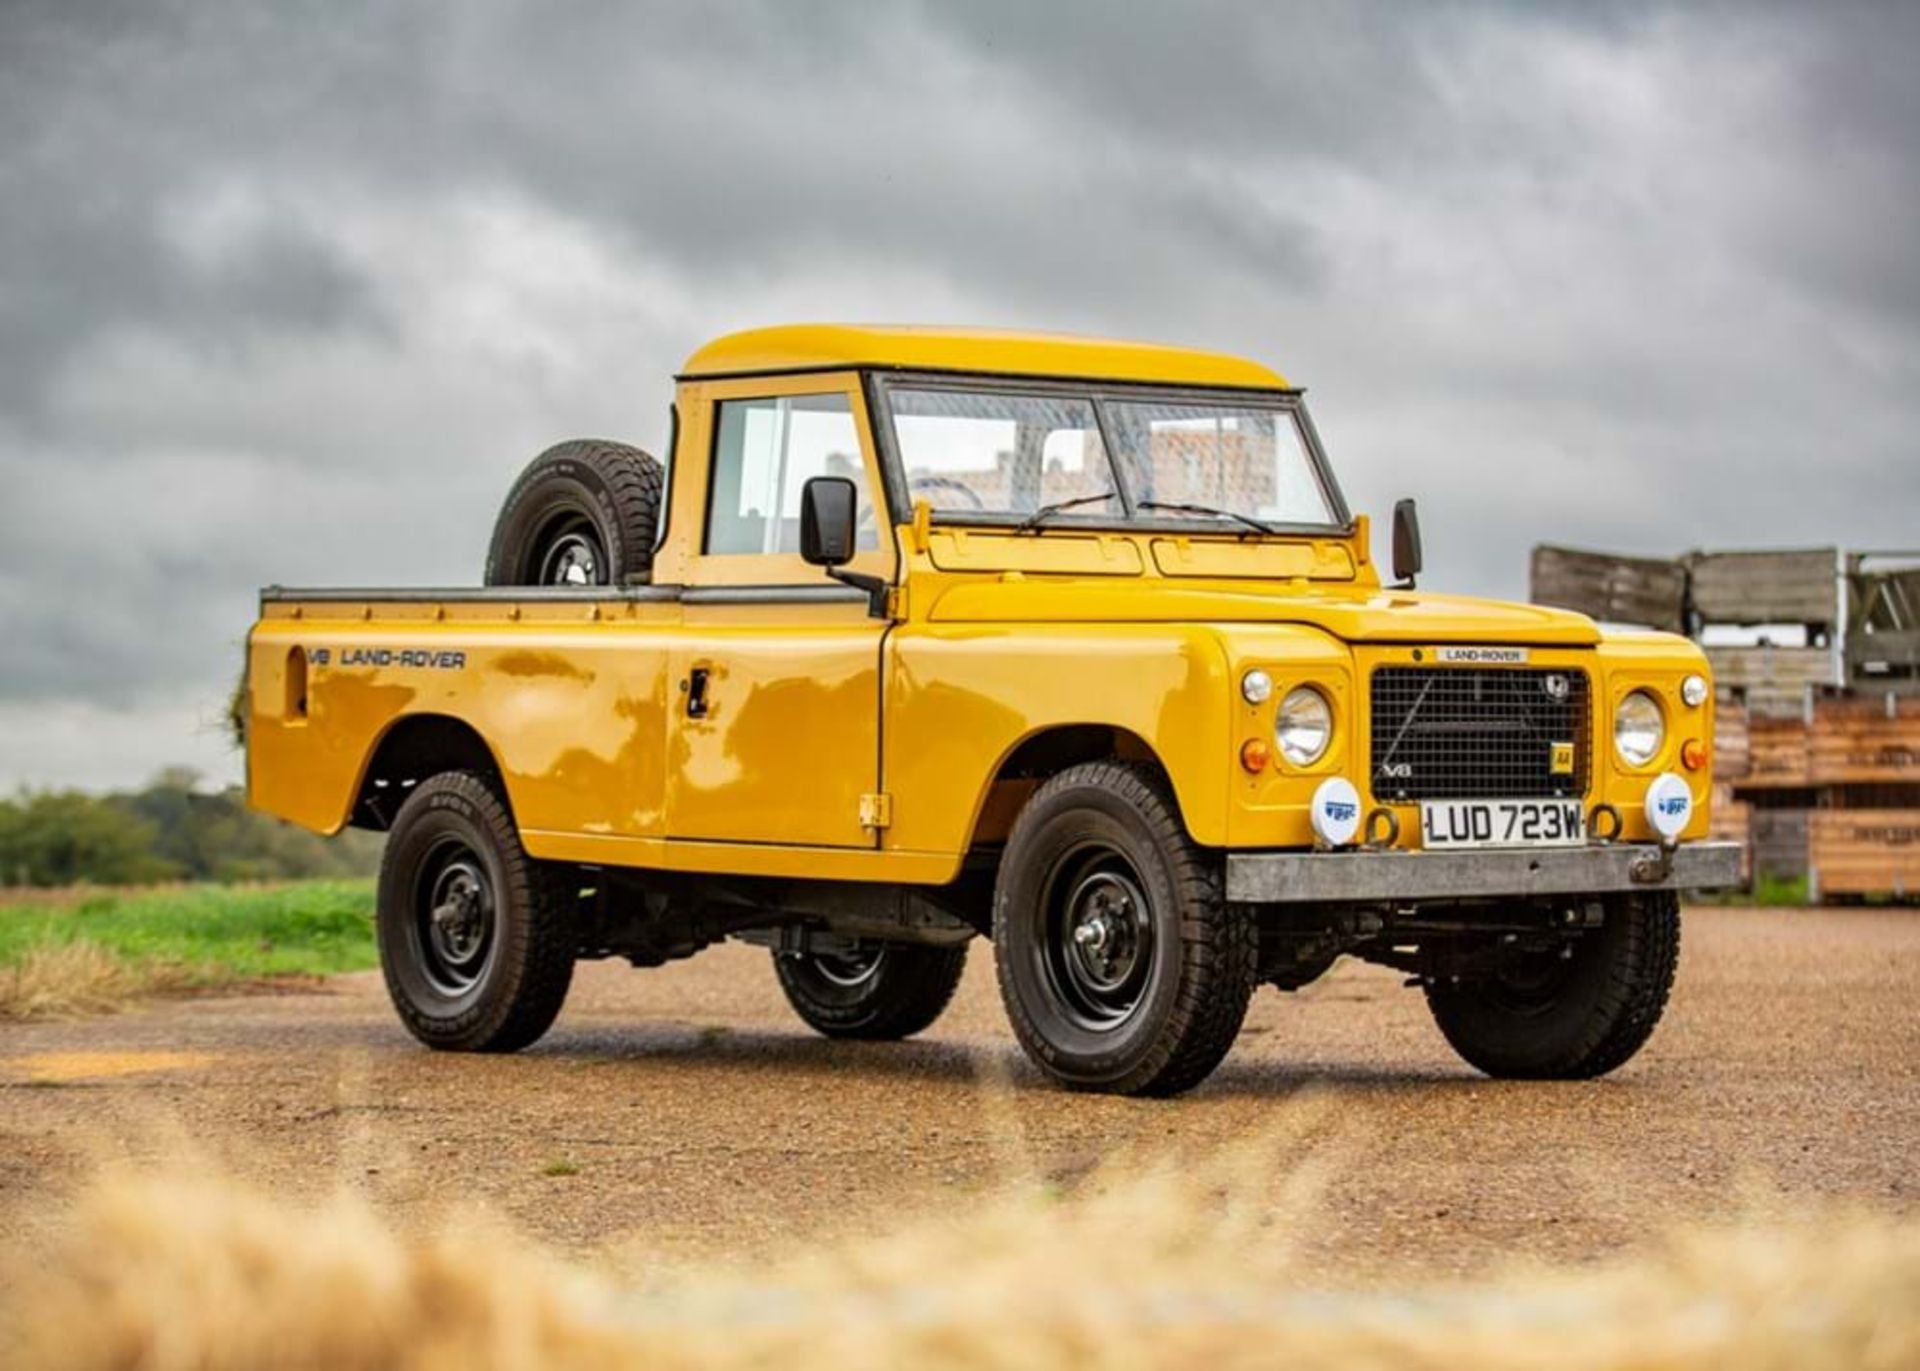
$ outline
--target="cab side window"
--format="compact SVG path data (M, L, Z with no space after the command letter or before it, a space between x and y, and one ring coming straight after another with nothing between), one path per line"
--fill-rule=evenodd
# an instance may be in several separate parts
M865 551L879 548L879 528L849 397L843 393L720 401L717 408L705 548L706 554L798 554L800 493L808 478L826 475L848 477L859 489L858 549Z

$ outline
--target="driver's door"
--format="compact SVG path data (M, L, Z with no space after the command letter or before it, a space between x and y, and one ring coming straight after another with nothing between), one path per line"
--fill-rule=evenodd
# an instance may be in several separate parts
M666 826L671 839L845 847L876 845L880 831L863 823L863 799L879 790L880 660L887 623L868 615L866 597L831 580L798 556L799 493L808 477L847 475L861 491L857 554L851 568L893 579L896 555L864 401L856 373L747 378L683 387L682 403L694 425L681 451L707 454L698 500L676 501L674 518L694 517L701 527L685 573L684 639L670 663L678 696L671 707Z

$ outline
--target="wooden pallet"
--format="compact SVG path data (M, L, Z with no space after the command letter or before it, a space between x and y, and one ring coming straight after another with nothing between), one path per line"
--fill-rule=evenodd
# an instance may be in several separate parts
M1830 547L1810 550L1691 553L1684 560L1689 573L1689 594L1693 610L1704 622L1728 624L1792 623L1835 627L1839 617L1839 550Z
M1694 622L1726 624L1800 624L1827 636L1839 626L1839 552L1833 548L1782 551L1692 552L1678 559L1636 557L1544 544L1534 547L1530 563L1530 595L1534 602L1573 609L1604 621L1634 623L1683 632Z
M1808 874L1808 811L1801 809L1768 809L1756 807L1750 813L1751 873L1756 878L1763 876L1786 880L1800 879Z
M1920 567L1889 564L1916 561L1920 554L1898 555L1859 554L1848 557L1848 623L1844 637L1849 683L1862 690L1875 689L1920 696Z
M1807 731L1808 771L1813 784L1830 784L1920 781L1920 699L1881 696L1822 699L1815 703L1812 727Z
M1920 809L1826 809L1808 815L1807 836L1810 895L1816 899L1855 895L1888 895L1905 898L1920 894Z
M1533 548L1530 566L1530 598L1536 603L1572 609L1604 622L1633 623L1677 632L1684 630L1687 575L1684 565L1667 559L1637 558L1543 544Z
M1734 775L1722 767L1719 773L1735 780L1742 789L1815 787L1848 784L1920 782L1920 699L1846 696L1820 699L1813 703L1811 723L1803 717L1752 717L1747 724L1747 765L1744 774Z
M1810 688L1835 684L1835 660L1830 647L1738 646L1710 645L1705 648L1716 684L1722 690L1737 690L1746 698L1751 715L1802 715Z
M1744 700L1723 697L1715 703L1712 764L1714 776L1727 781L1746 776L1750 768L1749 714Z
M1738 782L1742 790L1765 788L1804 788L1812 784L1807 725L1802 718L1774 717L1753 717L1748 723L1748 765L1746 773Z
M1731 785L1717 781L1712 787L1708 835L1711 840L1738 842L1741 850L1739 879L1742 886L1750 886L1752 877L1751 828L1752 804L1735 798Z

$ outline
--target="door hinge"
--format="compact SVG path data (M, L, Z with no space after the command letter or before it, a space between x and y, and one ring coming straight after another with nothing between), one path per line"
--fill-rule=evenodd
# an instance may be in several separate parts
M859 798L859 817L861 826L873 829L884 829L890 827L892 820L892 796L887 793L866 793Z

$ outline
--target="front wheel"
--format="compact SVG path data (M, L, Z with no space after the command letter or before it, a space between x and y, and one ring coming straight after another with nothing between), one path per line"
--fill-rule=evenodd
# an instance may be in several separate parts
M1625 1063L1645 1044L1661 1017L1675 977L1680 937L1678 897L1666 892L1616 897L1605 902L1602 925L1562 949L1522 953L1483 977L1467 982L1433 981L1425 987L1429 1006L1444 1037L1463 1059L1492 1077L1522 1079L1580 1079L1600 1076Z
M773 957L777 978L790 1004L808 1025L828 1037L869 1040L898 1040L931 1026L953 998L965 967L967 944L944 946L878 942L857 943L835 953L794 953L775 951Z
M530 1044L542 1036L559 1013L570 985L576 946L571 901L557 870L530 858L521 846L511 815L490 782L472 773L443 773L419 784L402 806L388 835L378 885L377 929L382 968L392 1002L408 1031L428 1046L443 1050L509 1052Z
M1162 777L1146 768L1115 761L1075 765L1041 785L1019 814L1003 854L994 899L994 941L999 984L1012 1027L1027 1054L1053 1081L1071 1088L1131 1095L1173 1095L1198 1084L1220 1063L1238 1034L1255 982L1258 935L1249 915L1223 901L1220 860L1191 841Z

